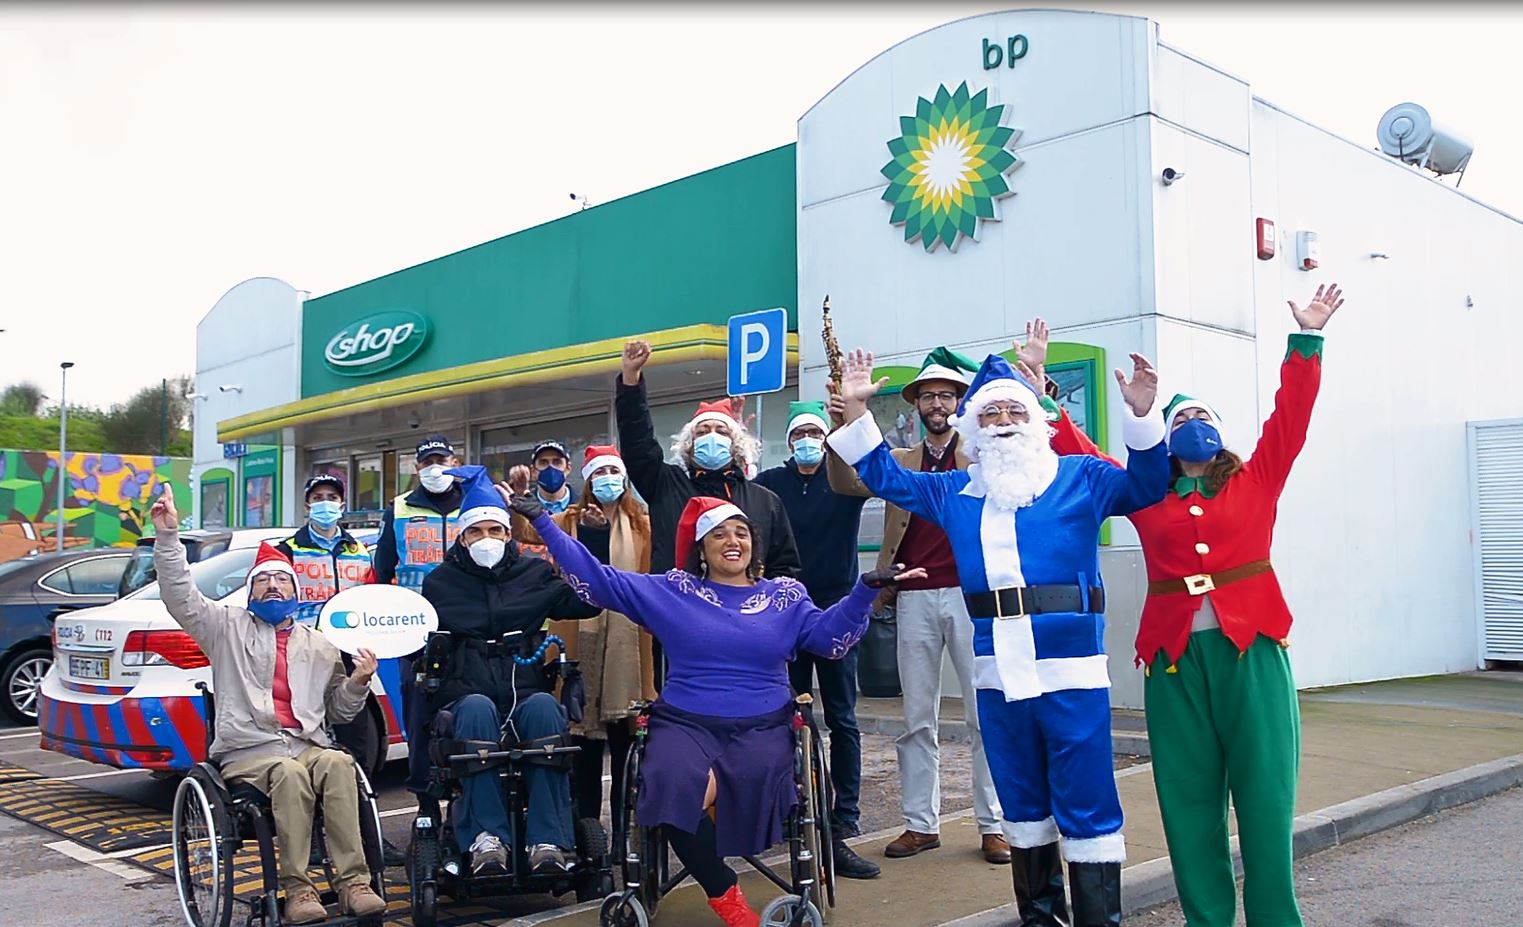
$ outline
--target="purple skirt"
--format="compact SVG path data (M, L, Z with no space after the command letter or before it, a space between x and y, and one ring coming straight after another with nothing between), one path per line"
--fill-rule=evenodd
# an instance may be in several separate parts
M782 823L798 802L793 772L794 740L791 723L795 708L791 703L767 714L744 718L725 718L689 713L659 701L651 706L646 747L641 763L641 780L637 811L639 821L646 826L667 825L693 834L704 815L703 803L709 771L713 770L717 784L716 811L717 850L722 857L756 855L782 841Z

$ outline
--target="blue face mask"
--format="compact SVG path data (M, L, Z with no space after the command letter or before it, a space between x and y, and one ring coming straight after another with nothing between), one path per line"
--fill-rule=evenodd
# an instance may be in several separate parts
M311 504L309 508L309 517L313 524L324 529L330 528L337 524L344 511L343 503L337 501L323 500Z
M617 474L607 474L592 477L590 482L592 494L600 503L611 504L619 500L625 492L625 479L623 475Z
M1193 463L1204 463L1210 460L1224 448L1219 431L1211 422L1196 418L1187 421L1174 430L1169 440L1169 452L1181 460Z
M694 461L699 468L706 470L719 470L729 466L733 459L731 438L716 432L709 432L697 438L694 443Z
M805 466L817 466L824 457L824 443L822 439L809 437L804 437L796 440L793 446L793 452L795 460L798 464Z
M566 477L563 471L555 467L547 467L537 473L537 484L546 492L552 494L559 492L565 483Z
M257 618L271 625L279 625L293 615L300 604L295 597L287 599L251 601L247 609Z

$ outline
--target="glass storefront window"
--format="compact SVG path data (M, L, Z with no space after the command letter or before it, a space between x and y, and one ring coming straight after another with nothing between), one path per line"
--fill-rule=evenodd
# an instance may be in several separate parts
M316 463L312 468L311 476L324 475L331 475L341 480L346 489L346 508L352 508L353 488L347 459L342 461L328 461Z
M383 498L382 459L379 455L357 459L355 486L351 494L353 501L352 510L359 512L381 511L389 500Z

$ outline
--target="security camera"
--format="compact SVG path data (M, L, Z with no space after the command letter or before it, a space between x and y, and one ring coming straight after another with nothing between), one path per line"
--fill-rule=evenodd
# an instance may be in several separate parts
M416 413L411 413L408 418L408 424L410 428L415 430L421 427L421 421L419 417Z
M1166 167L1161 174L1161 181L1164 186L1169 186L1185 177L1185 173L1177 170L1171 167Z

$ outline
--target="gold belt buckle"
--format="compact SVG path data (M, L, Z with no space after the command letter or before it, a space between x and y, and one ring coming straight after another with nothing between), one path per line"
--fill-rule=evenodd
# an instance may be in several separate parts
M1002 601L1001 590L995 590L994 593L996 609L996 615L997 619L1016 618L1026 616L1023 593L1023 587L1012 587L1016 593L1018 610L1015 614L1007 615L1002 611Z
M1189 594L1193 596L1199 596L1214 591L1215 587L1213 577L1209 574L1202 573L1184 577L1183 581Z

